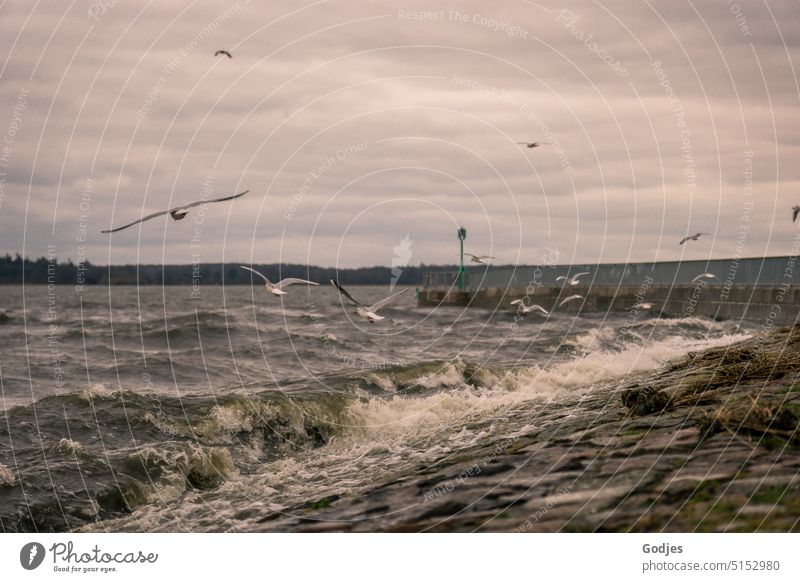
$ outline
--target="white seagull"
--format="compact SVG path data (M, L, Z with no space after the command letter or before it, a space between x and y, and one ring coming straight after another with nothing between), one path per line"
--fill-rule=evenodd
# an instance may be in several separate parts
M471 256L471 261L469 262L480 264L490 265L492 261L498 260L497 258L490 256L479 256L469 253L463 253L466 255Z
M678 245L682 245L686 242L690 240L694 241L698 241L701 236L705 235L709 235L711 233L696 233L696 234L682 238Z
M691 282L694 283L698 282L698 281L706 279L707 280L713 279L717 279L717 276L713 274L709 273L703 273L693 278Z
M545 316L549 315L549 312L538 304L532 304L528 306L524 304L523 300L520 299L512 301L510 305L519 305L517 311L520 315L525 316L533 312L538 312Z
M576 294L568 297L563 300L559 303L559 307L563 306L567 303L573 301L577 299L583 299L583 295Z
M392 294L385 298L369 306L366 306L351 296L348 291L343 288L336 280L330 279L331 284L337 289L340 294L357 306L355 313L366 319L371 323L385 318L376 314L376 312L398 296L408 291L408 288L396 293Z
M276 296L286 295L286 291L281 290L285 287L296 284L304 284L314 286L318 286L319 284L311 281L294 278L286 278L274 284L265 276L256 270L245 266L239 266L242 268L256 274L265 280L265 286L269 292Z
M190 209L205 204L216 203L235 199L248 193L249 190L237 194L221 198L209 200L202 200L194 202L181 206L151 214L123 226L106 230L102 230L101 233L110 233L120 231L136 224L141 223L160 216L168 214L176 221L184 219Z
M560 276L556 278L556 282L563 280L569 284L570 286L574 286L580 284L579 277L590 274L590 272L582 272L574 275L570 278L568 278L565 276Z
M653 308L653 304L651 303L646 302L642 303L637 303L633 306L635 310L636 309L643 309L648 310Z
M797 218L800 213L800 205L796 205L792 207L793 215L793 222L795 222Z

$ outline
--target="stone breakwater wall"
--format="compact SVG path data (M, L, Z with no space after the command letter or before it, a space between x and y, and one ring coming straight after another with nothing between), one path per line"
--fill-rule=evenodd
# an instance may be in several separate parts
M765 327L775 324L791 325L797 322L800 312L800 233L792 245L792 253L784 256L630 263L581 264L560 265L552 263L537 266L471 267L462 275L460 291L457 272L432 272L425 275L423 288L418 295L419 306L477 307L495 310L513 310L512 301L519 299L528 305L537 304L550 311L573 313L637 313L643 315L670 317L707 317L719 320L744 320L764 323ZM583 297L557 308L563 299L576 294ZM577 285L564 284L563 277L572 278L580 274ZM553 250L546 258L558 259L558 253Z
M575 314L580 313L637 313L643 315L670 317L707 317L719 320L741 320L783 325L790 325L800 321L800 287L788 285L773 286L737 285L727 287L720 284L711 284L702 281L689 285L660 285L643 283L638 285L592 285L561 286L533 285L483 289L472 291L457 291L446 289L424 289L420 291L418 302L421 307L473 307L494 310L513 311L517 308L510 303L518 298L528 305L537 304L550 311ZM584 297L557 307L563 299L576 294ZM540 317L532 314L527 317Z

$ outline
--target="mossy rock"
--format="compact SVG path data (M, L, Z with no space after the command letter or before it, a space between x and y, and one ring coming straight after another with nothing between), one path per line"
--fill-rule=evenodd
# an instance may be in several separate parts
M670 403L670 399L667 395L660 391L651 387L647 386L646 387L629 389L624 391L621 396L623 405L628 409L632 415L641 416L660 413L667 409Z
M330 495L316 501L312 502L306 502L305 509L313 510L317 510L326 508L330 507L332 503L340 499L340 495Z
M798 494L798 485L787 484L785 485L777 485L763 486L753 493L751 500L755 503L772 505L777 505L784 501Z

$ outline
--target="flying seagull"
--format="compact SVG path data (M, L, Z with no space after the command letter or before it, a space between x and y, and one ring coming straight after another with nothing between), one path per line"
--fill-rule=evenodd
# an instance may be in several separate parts
M479 256L469 253L463 253L468 256L472 257L470 262L480 264L490 265L492 260L493 261L499 260L497 258L490 256Z
M792 207L793 213L793 222L795 222L797 218L800 213L800 205L796 205Z
M683 238L679 243L681 245L690 240L694 241L698 241L701 236L705 235L709 235L709 233L696 233L696 234L689 236Z
M560 276L556 278L556 282L563 280L569 284L570 286L574 286L580 283L579 279L581 276L590 274L590 272L583 272L573 275L570 279L565 276Z
M542 145L550 145L549 143L545 142L516 142L518 146L519 145L523 145L527 147L528 148L534 148L538 147Z
M296 284L302 284L314 286L318 286L319 284L311 281L294 278L286 278L274 284L265 276L256 270L245 266L240 266L240 267L258 275L266 282L265 285L268 291L276 296L286 295L286 291L281 290L285 287Z
M190 209L205 204L221 202L234 199L247 194L249 190L237 194L217 199L196 201L189 204L158 212L148 215L123 226L106 230L102 230L101 233L110 233L120 231L129 227L152 219L164 215L168 214L176 221L184 219Z
M357 306L355 313L372 323L377 320L381 320L385 318L377 315L376 312L398 296L408 291L408 288L396 293L392 294L385 298L369 306L366 306L351 296L348 291L343 288L336 280L330 279L331 284L336 288L341 295L345 297Z
M215 52L214 56L216 57L220 55L224 55L231 59L232 59L232 57L231 53L226 50L219 50Z
M709 273L704 273L699 275L692 279L691 283L695 283L701 280L707 279L708 280L717 278L716 275Z
M511 302L511 305L519 305L517 311L520 315L525 316L533 312L538 312L546 316L549 315L549 312L538 304L532 304L528 306L524 304L523 300L519 299Z
M642 303L637 303L633 306L635 310L636 309L643 309L648 310L653 308L653 304L651 303L646 302Z
M576 294L568 297L563 300L559 303L559 307L563 306L567 303L577 299L582 299L583 297L582 295Z

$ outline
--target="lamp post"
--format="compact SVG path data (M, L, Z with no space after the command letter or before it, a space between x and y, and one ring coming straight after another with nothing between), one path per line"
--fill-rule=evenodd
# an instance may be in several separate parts
M466 237L467 233L465 227L460 227L458 230L458 236L460 243L460 267L458 275L458 281L459 291L463 291L464 285L464 275L465 271L464 260L464 241Z

